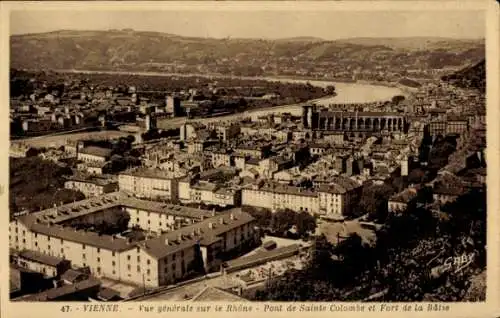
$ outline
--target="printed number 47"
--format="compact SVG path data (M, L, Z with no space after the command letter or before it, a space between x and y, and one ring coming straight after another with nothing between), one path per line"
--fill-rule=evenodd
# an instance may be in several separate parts
M61 309L62 312L69 312L70 310L70 306L66 305L64 306L62 306Z

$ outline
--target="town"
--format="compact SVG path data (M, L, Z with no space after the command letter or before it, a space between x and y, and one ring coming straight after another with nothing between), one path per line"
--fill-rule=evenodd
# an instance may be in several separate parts
M387 101L362 104L303 105L296 116L290 112L224 119L204 124L204 118L185 118L178 128L158 132L156 116L183 107L172 103L172 98L167 96L163 105L151 107L144 103L133 107L136 113L148 108L147 114L134 123L125 123L126 130L110 130L123 135L113 138L93 138L91 132L76 140L65 134L56 135L63 143L57 146L29 147L29 140L12 140L11 160L41 160L70 169L60 190L69 191L57 201L46 200L35 207L15 197L11 204L10 245L13 250L11 256L30 271L41 272L41 286L49 278L80 285L98 297L102 293L125 299L131 297L123 292L136 286L143 291L134 298L164 291L208 275L221 274L217 288L226 287L222 277L231 277L230 289L241 294L261 287L288 269L305 267L311 256L310 237L324 234L330 243L339 245L354 233L368 240L390 215L404 214L414 206L424 208L439 216L443 208L471 191L485 189L485 97L480 91L460 89L441 82L424 86L407 97L393 98ZM66 297L72 291L64 283L27 297ZM111 287L98 288L123 284L121 293ZM148 134L156 136L144 142Z
M226 312L256 312L253 301L384 301L381 311L394 312L400 305L387 302L485 301L486 293L486 201L487 183L485 53L483 39L360 39L323 41L300 37L293 40L192 38L163 33L116 29L105 31L59 31L11 36L9 186L9 256L10 298L13 302L58 301L113 302L158 301L159 306L141 305L140 312L208 312L212 307L189 302L227 301ZM363 304L333 304L297 306L299 312L331 311L366 311ZM114 305L86 305L83 311L118 311ZM265 304L264 312L279 312L285 305ZM161 301L183 301L180 305L161 305Z

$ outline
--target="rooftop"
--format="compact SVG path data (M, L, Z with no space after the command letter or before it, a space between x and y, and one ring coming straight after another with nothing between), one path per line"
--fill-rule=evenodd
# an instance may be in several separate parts
M219 288L215 287L208 286L199 293L192 298L192 301L205 302L216 301L223 302L221 301L228 302L244 302L248 301L246 299L229 292L223 290Z
M40 253L36 251L28 250L24 250L19 253L19 257L39 263L55 267L59 265L60 263L64 261L63 259L58 257L52 256L45 254Z
M74 269L68 269L68 270L64 272L61 276L61 280L63 280L67 281L71 283L74 283L79 280L83 280L88 278L88 275Z
M120 175L125 175L139 177L157 179L163 179L167 180L184 177L185 175L177 171L175 172L160 169L156 168L144 168L140 167L142 168L137 168L133 169L120 173Z
M23 297L15 300L26 301L46 301L55 300L60 298L80 291L84 291L93 288L100 287L101 283L98 279L92 278L70 285L66 285L57 288L53 288L43 292Z
M319 192L325 192L337 194L343 194L350 191L351 191L362 186L357 182L349 178L338 176L340 177L332 177L330 183L331 184L323 184L319 186Z
M268 181L262 182L263 181L245 187L246 189L251 190L257 185L259 191L263 191L268 192L285 194L302 196L315 197L318 195L313 191L299 187L291 186L272 181Z
M417 193L416 189L411 188L407 188L402 191L392 196L389 200L390 201L406 203L410 203L409 202L417 197Z
M268 251L263 251L247 256L241 257L237 259L233 260L227 262L228 268L240 268L250 264L259 263L261 264L270 261L274 260L281 256L287 257L291 253L298 253L300 249L300 244L293 244L287 246L281 247Z
M231 230L254 220L250 214L241 211L241 209L234 209L205 219L200 222L192 224L174 231L163 234L158 237L139 244L147 253L158 259L162 258L170 254L188 247L199 243L203 246L210 245L220 240L220 235Z

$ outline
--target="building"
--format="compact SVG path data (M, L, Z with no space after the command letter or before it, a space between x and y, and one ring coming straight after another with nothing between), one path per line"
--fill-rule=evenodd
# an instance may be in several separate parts
M447 128L447 122L445 121L440 120L437 120L430 122L428 128L429 126L429 132L431 135L432 136L440 135L444 136L446 134Z
M413 188L407 188L402 191L390 197L388 201L388 213L398 213L406 211L409 205L416 201L417 195L417 189Z
M440 183L434 185L433 190L433 199L441 204L444 204L453 202L460 196L466 193L466 189L462 186L454 185Z
M77 158L79 160L88 163L94 162L97 163L103 163L109 160L111 157L112 150L110 149L92 146L88 146L90 147L84 147L78 151Z
M194 203L219 206L223 207L232 206L239 206L241 203L241 190L236 189L211 182L203 180L197 180L186 178L179 181L179 200L183 203Z
M217 168L223 166L234 166L234 161L232 156L232 152L225 149L219 149L215 150L209 151L211 156L212 168Z
M446 124L446 134L462 134L468 131L469 129L469 122L467 118L468 117L452 116L448 116Z
M246 144L244 145L240 145L238 146L233 150L237 153L241 155L247 155L253 158L262 159L268 157L270 153L271 149L271 145L270 144L262 145Z
M96 161L98 162L85 162L79 163L77 164L77 168L78 170L91 175L95 176L100 175L104 175L105 171L109 171L108 167L110 167L110 162L102 162Z
M193 154L202 153L206 148L211 146L216 145L220 142L219 141L213 140L192 140L188 142L187 146L187 150L188 154Z
M361 198L361 192L362 186L357 182L345 177L336 177L331 179L329 184L320 185L317 190L319 199L319 214L328 218L336 218L340 219L353 213L353 208Z
M195 122L187 122L180 126L180 141L184 141L197 138L198 137L197 132L205 128L205 126Z
M66 189L70 189L82 192L86 197L99 196L103 194L108 193L114 192L118 190L118 182L109 179L105 177L92 176L88 177L84 176L72 176L64 185Z
M85 200L53 209L49 209L34 214L24 215L10 222L10 244L14 250L31 250L40 253L70 260L75 267L88 267L93 275L151 288L174 283L193 273L201 271L219 270L221 262L220 257L252 246L258 238L254 231L255 220L248 214L236 209L204 218L200 221L169 231L165 225L165 232L139 242L117 236L101 235L88 231L77 230L68 225L68 221L83 217L90 218L92 214L104 214L108 208L131 208L144 211L133 199L121 194L109 194L102 197ZM157 215L150 223L159 222L158 213L150 213L150 216ZM176 211L175 205L166 211Z
M138 227L148 232L153 232L158 234L175 230L187 225L192 224L214 215L211 212L203 210L188 207L149 201L141 200L133 198L126 198L121 204L121 209L126 212L127 212L130 217L129 226L131 228Z
M120 173L118 177L118 183L120 191L124 191L132 194L140 198L159 199L174 201L178 199L178 179L186 176L181 172L177 172L158 169L139 168Z
M29 295L20 298L16 298L14 301L32 302L41 301L87 301L91 298L96 298L101 286L101 281L95 278L91 278L86 280L76 283L72 285L66 285L59 287L53 288L42 292Z
M181 113L181 103L179 98L177 97L171 96L167 96L165 102L165 112L169 114L171 114L172 117L176 117L180 115Z
M330 147L328 144L310 144L309 149L311 157L312 156L318 155L319 156L324 154Z
M401 176L408 176L409 172L410 164L410 158L406 155L405 154L401 160L400 159L400 164Z
M225 290L215 287L208 286L205 288L192 298L191 301L196 302L211 302L215 301L224 302L248 302L248 300L244 298Z
M71 262L68 260L53 256L44 254L36 251L24 250L18 253L17 259L17 263L19 266L35 272L42 273L46 277L52 278L59 277L66 271L71 268Z
M275 156L273 157L267 158L259 161L258 165L257 170L262 177L271 179L275 173L290 168L292 168L294 164L293 159L289 158L286 158L282 156Z
M276 211L282 209L289 209L295 211L304 211L313 214L319 214L319 202L317 193L303 188L281 184L273 181L267 182L261 180L253 184L247 186L242 189L242 205L247 206L252 206L266 208L272 211Z
M328 142L332 142L334 144L343 144L345 140L345 134L342 132L328 132L323 135L324 140Z
M261 207L274 211L282 209L289 209L298 212L307 212L316 215L321 215L334 218L340 218L351 213L354 206L359 200L361 193L361 185L354 181L344 177L336 177L330 179L330 183L318 185L315 189L306 189L299 187L273 181L265 182L261 180L245 187L242 190L242 205Z
M319 109L315 106L304 106L303 111L302 122L304 127L312 130L335 131L342 131L351 133L366 134L383 131L394 132L406 132L408 127L408 120L402 113L380 112L354 112L332 111L325 109Z
M235 139L240 133L240 126L236 124L232 123L228 124L224 124L214 125L214 129L216 133L218 139L225 142Z

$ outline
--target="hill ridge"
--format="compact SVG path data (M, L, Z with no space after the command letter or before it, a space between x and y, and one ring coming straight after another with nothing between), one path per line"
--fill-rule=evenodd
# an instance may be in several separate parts
M24 35L14 35L10 36L11 67L22 69L72 69L165 71L168 65L181 65L217 68L217 72L226 73L235 68L244 68L243 72L249 75L262 75L265 70L272 68L279 70L286 68L295 69L299 67L312 70L329 65L330 71L338 67L338 72L344 71L347 66L366 68L373 68L378 65L384 68L397 68L404 70L410 66L424 68L440 68L448 66L459 66L476 61L484 57L484 45L481 41L459 40L450 40L430 41L422 50L420 44L411 39L403 38L383 41L375 38L368 40L343 40L329 41L313 37L299 37L274 40L264 39L225 38L221 39L181 36L168 33L127 29L119 30L62 30Z

